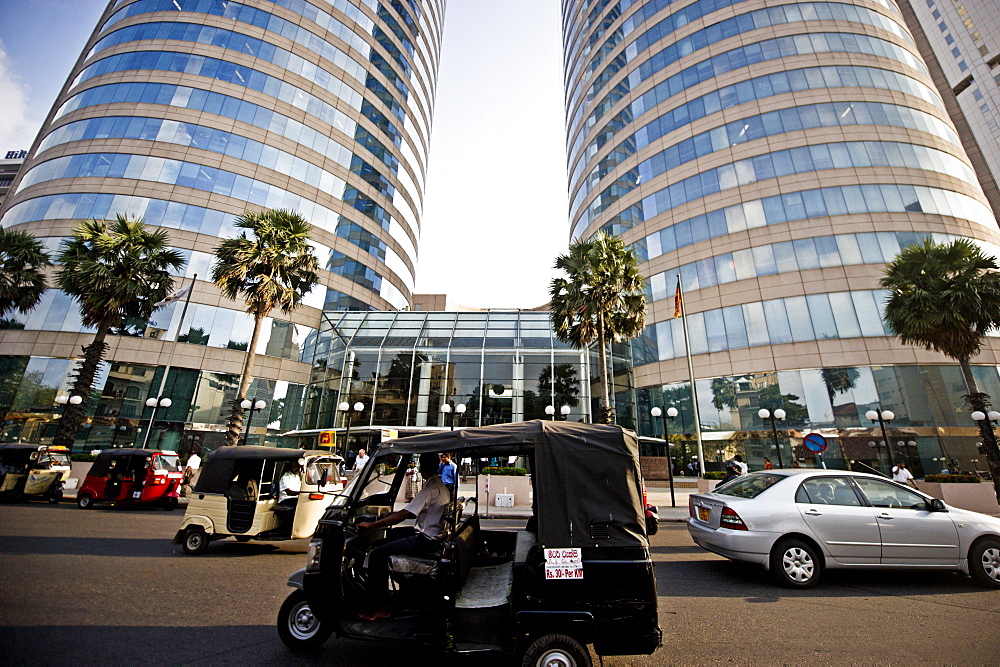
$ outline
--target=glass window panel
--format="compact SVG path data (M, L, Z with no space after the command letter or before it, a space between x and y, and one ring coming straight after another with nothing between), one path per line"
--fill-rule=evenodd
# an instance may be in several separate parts
M850 294L846 292L836 292L828 295L831 308L835 318L838 337L843 338L857 337L861 336L861 331Z
M886 334L879 308L875 298L875 293L870 291L850 292L863 336L882 336Z
M794 248L798 266L800 270L819 268L820 264L819 259L814 239L800 239L792 242Z
M816 339L820 339L837 338L838 334L836 324L828 295L824 294L818 294L816 295L807 295L806 300L808 305L810 318L811 318Z
M815 340L815 335L810 318L810 313L807 302L805 297L800 296L798 297L790 297L785 299L785 306L789 314L788 320L791 331L792 339L795 342Z
M728 342L728 349L733 349L746 347L749 345L746 327L743 316L743 311L741 306L733 306L722 309L725 326L726 335Z
M768 335L767 323L764 312L763 304L756 302L742 305L745 328L745 333L747 337L747 344L750 346L759 346L766 345L770 342Z
M763 302L763 306L769 339L771 344L787 343L792 341L792 336L791 329L786 312L784 300L778 299Z
M761 276L774 274L776 271L775 261L772 250L772 247L770 245L751 248L756 271L756 275Z
M835 237L837 245L837 251L839 254L842 265L851 265L863 263L862 254L856 235L839 235Z
M691 354L703 354L709 351L708 333L706 329L705 317L703 313L696 313L688 317L688 336L691 346Z

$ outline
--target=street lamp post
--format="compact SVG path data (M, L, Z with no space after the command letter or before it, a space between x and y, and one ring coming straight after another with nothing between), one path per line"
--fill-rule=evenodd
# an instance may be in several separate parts
M997 439L994 430L994 424L1000 420L1000 412L990 410L987 414L980 410L974 410L970 416L978 425L983 442L983 449L986 455L988 461L999 455ZM1000 500L1000 491L996 495Z
M346 461L347 458L350 432L353 414L363 412L365 405L359 401L351 405L347 400L338 404L338 411L344 413L344 419L346 423L346 431L344 441L344 447L342 455Z
M889 410L875 410L873 409L866 412L867 419L873 423L877 422L880 426L887 453L889 455L890 442L887 435L886 422L890 422L895 418L895 414ZM879 464L881 467L881 450L879 446L877 454L879 459Z
M781 451L779 444L776 425L776 421L782 421L786 417L786 413L783 409L779 408L772 412L766 408L762 408L758 411L758 415L762 420L770 420L772 428L773 439L778 458L779 468L784 468Z
M242 444L247 445L252 418L255 411L261 410L266 406L266 402L262 398L252 402L250 399L243 399L240 404L241 408L246 411L249 411L246 421L245 433Z
M442 403L440 410L450 424L450 430L454 431L455 425L454 423L456 416L464 415L467 409L466 405L461 403L453 406L450 402Z
M121 425L112 427L113 434L111 442L111 448L115 448L119 435L127 430L129 428L123 424Z
M149 424L143 442L143 449L147 448L150 438L156 413L158 408L169 408L173 401L168 397L149 397L145 402L145 406L152 408L149 420Z
M671 506L676 507L672 460L670 456L670 452L669 433L667 419L673 420L678 414L678 410L673 407L667 408L665 416L660 407L653 407L650 411L652 417L661 419L663 423L664 437L664 444L665 442L669 485L671 494Z

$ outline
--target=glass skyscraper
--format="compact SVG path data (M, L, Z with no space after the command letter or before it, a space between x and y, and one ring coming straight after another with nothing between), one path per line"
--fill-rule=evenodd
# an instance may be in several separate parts
M249 397L266 399L269 408L253 418L252 433L297 426L313 365L302 352L317 335L324 312L343 310L396 310L411 306L445 0L117 0L110 2L62 90L0 212L0 225L33 233L55 251L77 221L128 214L168 231L171 243L189 258L181 285L198 275L191 304L182 324L180 301L160 309L149 322L130 322L109 340L110 347L87 425L77 440L83 447L139 438L145 399L157 393L164 368L171 365L164 393L172 398L153 443L174 447L185 438L216 439L235 389L253 324L239 303L224 301L208 279L214 246L234 232L233 220L246 209L279 208L296 210L313 224L313 241L322 265L321 284L290 317L266 322ZM0 410L8 411L3 438L37 439L52 429L52 400L65 392L77 357L91 335L80 323L77 308L66 295L53 288L34 311L4 322L0 335Z
M682 318L674 318L678 275L686 313L700 424L709 461L740 449L757 461L774 455L770 422L762 423L757 410L784 408L783 459L812 457L801 446L801 434L816 430L829 436L831 458L869 463L911 456L932 473L942 457L957 458L964 469L986 469L976 447L977 431L963 406L964 387L958 365L940 354L901 345L887 332L881 317L885 297L877 285L885 266L904 246L924 239L970 238L992 254L1000 254L997 220L916 43L894 0L849 0L841 2L778 2L767 0L563 0L563 16L571 238L587 238L605 229L636 249L649 282L647 330L631 347L637 390L616 393L641 432L663 431L649 422L650 407L676 405L682 412L671 431L695 432ZM974 368L981 389L1000 399L996 338L992 338ZM878 407L895 413L886 442L865 412Z

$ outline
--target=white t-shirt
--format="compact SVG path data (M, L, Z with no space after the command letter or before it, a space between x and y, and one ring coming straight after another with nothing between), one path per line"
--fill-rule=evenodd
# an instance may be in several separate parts
M893 481L898 483L905 484L909 481L914 479L913 475L904 467L894 466L892 470L893 474Z
M279 487L278 502L290 498L297 498L299 492L301 487L301 481L299 475L289 470L282 475L279 481Z
M423 489L402 509L416 516L415 529L429 538L436 539L440 538L443 527L443 516L450 499L450 492L438 475L434 475L424 481Z
M358 454L356 458L353 466L354 470L359 471L362 469L369 458L366 454Z
M201 458L198 454L191 454L187 461L186 467L191 469L192 471L196 471L200 468Z

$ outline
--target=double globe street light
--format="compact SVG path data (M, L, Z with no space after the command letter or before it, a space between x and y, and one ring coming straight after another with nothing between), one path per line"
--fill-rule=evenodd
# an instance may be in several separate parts
M670 455L669 433L667 419L668 418L672 421L679 414L677 409L674 407L667 408L665 415L660 407L653 407L650 411L651 416L655 419L659 418L663 421L664 440L666 451L666 462L668 473L668 477L671 495L671 506L676 508L673 473L672 472L673 464Z
M442 404L440 410L443 416L449 421L451 430L453 431L455 427L455 417L461 417L466 411L468 407L464 404L460 403L453 406L451 403L447 402Z
M254 401L245 398L241 401L240 406L244 411L249 411L246 421L245 432L243 440L244 445L248 444L249 431L251 426L251 422L255 411L260 411L266 407L266 402L261 399Z
M759 418L763 421L770 420L772 428L774 446L777 454L779 468L784 468L783 464L782 455L777 432L776 421L783 421L786 416L786 412L780 408L774 410L773 412L766 408L761 408L758 412Z
M886 423L891 421L895 418L895 414L890 410L876 410L872 409L866 412L866 418L873 423L877 422L880 426L884 442L887 452L887 456L892 454L889 450L890 444L887 434ZM881 467L881 448L878 442L876 444L878 463Z
M143 449L147 449L153 427L156 413L158 408L168 409L172 404L172 400L168 397L148 397L144 404L152 409L149 419L148 427L143 442Z
M349 439L353 414L363 412L365 405L360 401L354 403L353 406L347 401L343 401L338 406L338 411L344 413L344 420L346 423L346 431L344 441L344 447L342 455L346 461L349 447Z
M571 412L571 407L567 405L562 405L559 409L561 416L562 416L562 420L566 420L568 416ZM553 420L557 419L555 418L556 409L554 405L547 405L544 410L547 415Z

